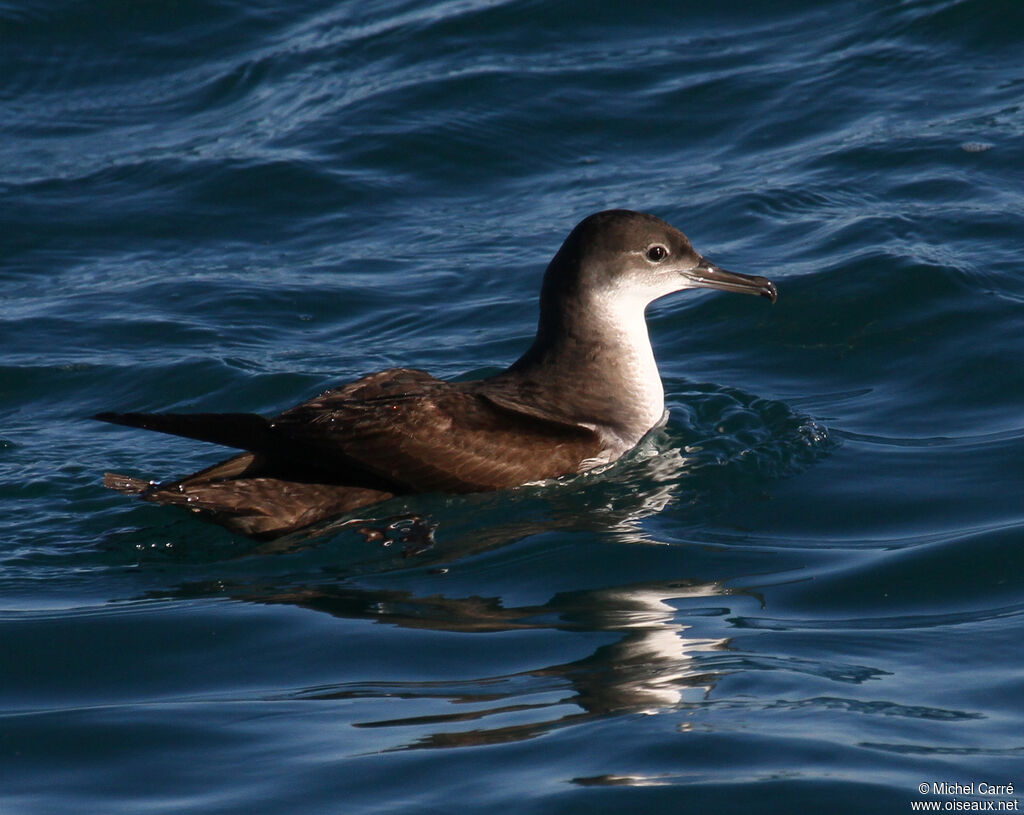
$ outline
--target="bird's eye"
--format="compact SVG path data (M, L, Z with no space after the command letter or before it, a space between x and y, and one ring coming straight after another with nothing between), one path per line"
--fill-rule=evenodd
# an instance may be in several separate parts
M668 251L663 245L654 245L649 247L646 253L647 259L653 262L660 262L668 255Z

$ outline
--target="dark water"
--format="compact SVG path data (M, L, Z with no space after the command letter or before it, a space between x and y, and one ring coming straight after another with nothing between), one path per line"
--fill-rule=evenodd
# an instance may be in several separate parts
M921 783L974 783L964 802L1016 802L1021 795L982 795L980 783L1024 785L1024 280L1024 6L1014 0L612 4L532 2L33 2L0 3L0 810L7 813L136 813L655 812L909 812L914 800L953 801ZM700 250L729 269L773 277L779 303L709 292L678 295L652 307L649 320L673 418L651 444L603 477L491 495L410 501L440 524L436 547L411 556L343 529L291 548L254 545L170 509L140 504L101 488L104 469L164 478L209 464L223 452L194 442L100 425L84 418L100 409L276 411L331 384L391 365L414 365L444 376L487 372L516 358L532 335L540 273L566 233L585 214L614 205L651 211L682 227Z

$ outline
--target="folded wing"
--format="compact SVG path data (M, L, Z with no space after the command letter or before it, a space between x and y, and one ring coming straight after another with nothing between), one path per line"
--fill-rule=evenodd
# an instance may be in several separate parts
M308 477L319 473L324 480L363 481L377 489L385 487L395 492L472 492L499 489L577 472L582 461L600 454L601 442L592 429L559 420L510 400L487 398L474 383L448 383L417 370L393 369L362 378L303 403L270 420L253 414L99 414L102 420L176 434L256 452Z

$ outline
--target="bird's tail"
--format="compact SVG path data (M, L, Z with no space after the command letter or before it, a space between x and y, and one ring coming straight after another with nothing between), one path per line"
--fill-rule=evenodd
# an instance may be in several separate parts
M109 472L104 474L104 486L123 493L135 495L140 495L154 486L153 482L134 477Z
M194 414L154 413L123 413L105 412L97 414L92 418L101 421L182 436L244 450L260 450L267 447L269 440L270 422L262 416L248 413L198 413Z

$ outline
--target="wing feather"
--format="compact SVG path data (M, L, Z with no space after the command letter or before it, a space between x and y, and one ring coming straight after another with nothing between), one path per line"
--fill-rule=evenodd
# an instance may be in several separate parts
M531 400L516 401L517 394L490 385L490 381L453 383L439 380L424 371L391 368L328 391L294 407L269 420L253 414L100 414L95 418L241 448L264 456L258 469L294 480L327 482L392 492L470 492L500 489L577 472L582 462L600 454L603 443L593 428L575 424Z
M474 492L505 488L578 471L581 462L598 454L601 441L592 429L549 418L539 412L519 411L508 400L500 404L480 393L476 383L448 383L420 371L399 369L385 372L325 393L282 414L271 421L272 433L302 446L317 449L319 456L335 456L357 462L361 467L410 491Z

